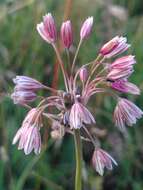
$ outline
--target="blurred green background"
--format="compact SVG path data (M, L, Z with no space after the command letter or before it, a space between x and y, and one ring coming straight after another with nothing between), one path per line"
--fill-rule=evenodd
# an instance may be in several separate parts
M129 52L136 55L137 62L133 76L131 77L131 81L138 85L143 90L143 0L80 0L76 1L72 0L0 0L0 190L74 190L74 176L75 168L74 147L73 138L68 135L61 141L55 142L51 141L50 136L47 129L43 133L43 151L38 157L33 154L26 157L22 151L18 151L16 146L12 146L12 140L15 133L20 126L25 114L27 110L19 106L13 104L9 96L13 88L12 78L16 75L27 75L35 78L43 82L48 85L55 87L58 85L62 87L62 82L58 76L56 61L55 55L51 47L40 38L36 30L36 24L40 22L44 13L51 12L55 17L57 26L60 27L62 20L70 18L74 26L74 37L75 41L73 49L73 53L79 39L79 32L82 21L89 16L94 16L95 23L92 35L82 46L78 59L79 64L83 64L94 59L101 45L116 35L122 35L127 36L129 42L132 46ZM84 143L83 151L84 155L83 182L84 186L83 190L143 190L143 120L141 120L132 128L128 128L128 134L123 136L114 126L112 122L112 113L115 104L110 97L97 96L93 100L96 119L99 129L97 132L103 148L113 155L119 164L119 166L111 172L106 171L104 177L100 177L93 169L91 165L92 148L89 143ZM143 100L142 95L138 97L129 96L129 99L133 101L143 109Z

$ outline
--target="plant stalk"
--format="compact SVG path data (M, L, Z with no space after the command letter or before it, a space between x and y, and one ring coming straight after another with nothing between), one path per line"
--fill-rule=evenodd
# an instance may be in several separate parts
M55 44L52 44L57 56L57 58L59 62L59 64L61 68L64 79L65 86L68 93L68 77L66 71L64 67L63 62L61 58L60 54Z
M74 132L74 139L75 145L76 161L76 168L75 183L75 190L82 190L82 147L80 133L79 129L75 129Z
M80 48L82 43L82 39L80 39L76 52L74 58L72 65L71 72L72 75L74 70L76 60L78 55L79 51Z

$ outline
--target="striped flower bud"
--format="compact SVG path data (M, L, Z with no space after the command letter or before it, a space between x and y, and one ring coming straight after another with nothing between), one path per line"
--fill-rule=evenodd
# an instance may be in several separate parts
M14 91L11 95L12 100L13 98L14 104L22 104L20 105L26 104L30 102L32 102L36 100L37 96L34 92L30 91Z
M113 80L117 80L123 78L127 78L132 74L134 70L133 71L133 66L136 62L134 58L134 56L130 55L129 56L125 56L121 58L116 59L111 65L108 65L109 72L107 76L107 79L115 81Z
M92 28L93 24L93 17L90 17L86 19L83 24L80 31L80 36L81 40L88 38L91 33Z
M43 85L38 81L30 77L24 76L16 76L13 80L13 81L16 85L15 90L20 91L20 90L23 91L29 90L31 91L35 91L39 90L43 88Z
M64 21L61 27L61 37L64 47L69 49L73 42L73 35L71 21L69 20L65 22Z
M86 68L84 67L80 70L80 74L79 72L80 79L83 83L87 80L88 76L88 72Z
M127 42L127 38L120 36L122 37L117 36L115 37L111 40L105 44L104 44L100 50L100 55L101 53L104 57L109 58L113 57L114 56L122 53L127 50L130 46Z
M136 95L139 95L140 94L140 90L136 85L132 83L127 81L127 79L118 79L120 80L116 80L116 81L111 83L111 88L120 92L124 93L128 93Z
M53 16L52 17L51 13L46 14L43 18L43 22L42 22L39 24L37 24L37 29L40 35L43 39L49 43L54 43L56 41L57 37L57 32L55 22Z

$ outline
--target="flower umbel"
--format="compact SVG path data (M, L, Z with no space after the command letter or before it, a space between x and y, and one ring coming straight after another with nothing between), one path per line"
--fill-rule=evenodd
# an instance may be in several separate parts
M90 128L94 127L98 123L98 119L95 120L94 106L90 107L91 112L89 111L88 104L93 96L97 94L105 94L111 96L117 103L114 113L114 117L113 117L115 125L123 132L125 131L125 126L131 126L137 122L137 120L141 118L143 114L142 110L129 100L119 97L120 93L117 92L139 95L140 91L136 85L128 81L134 70L134 64L136 63L135 56L131 55L128 55L118 58L111 63L109 59L126 51L130 46L127 42L127 37L117 36L102 46L96 58L92 61L78 68L76 67L78 54L83 41L90 36L93 25L93 17L90 17L85 20L81 28L79 42L74 57L70 55L69 49L73 43L73 33L70 19L62 24L60 37L66 50L66 52L68 64L64 64L63 60L60 54L60 52L56 43L57 37L57 31L54 19L50 12L43 17L43 21L37 25L37 29L41 37L52 46L57 56L58 62L61 69L64 81L64 89L60 90L54 89L43 84L36 80L26 76L17 76L14 80L15 86L13 94L11 96L14 102L22 105L30 109L20 128L13 139L13 144L19 141L18 149L23 149L25 154L30 154L34 150L35 154L39 154L41 150L41 139L40 132L42 126L44 127L42 119L43 117L49 121L51 137L55 140L63 138L66 133L74 135L76 158L76 169L75 190L81 190L82 186L81 182L82 156L81 140L91 142L95 149L92 160L93 166L100 175L103 175L105 167L110 170L114 167L111 165L117 165L116 161L106 152L100 148L95 141L97 138ZM52 94L48 96L41 97L37 95L38 91L45 89ZM34 108L29 105L32 102L39 104Z

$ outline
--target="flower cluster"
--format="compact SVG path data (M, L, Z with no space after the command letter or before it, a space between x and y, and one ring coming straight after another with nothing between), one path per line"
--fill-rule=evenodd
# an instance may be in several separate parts
M50 120L51 126L51 137L55 139L62 138L66 132L72 134L81 129L85 131L85 136L80 135L80 139L84 140L88 139L93 145L95 149L92 160L93 166L100 175L103 175L105 167L110 170L112 169L112 164L117 165L116 161L106 152L99 147L95 141L95 137L91 134L88 126L95 126L97 122L87 106L90 98L98 93L104 93L113 97L117 104L113 116L114 125L123 132L124 132L126 126L131 126L137 122L137 119L141 118L143 114L142 110L133 103L125 98L119 97L120 93L128 93L136 95L140 94L139 88L134 84L128 81L130 76L134 70L133 68L135 63L135 56L131 55L124 56L120 58L115 58L115 56L119 55L127 50L130 46L127 42L126 38L121 36L117 36L102 46L96 59L89 63L83 65L78 69L75 68L77 56L82 42L90 36L93 25L93 17L87 18L83 23L80 30L79 39L79 44L73 60L69 59L69 64L65 66L70 68L66 69L57 47L57 31L56 24L52 15L49 13L43 17L43 21L39 24L37 24L37 30L41 37L53 47L58 58L63 76L65 86L65 90L57 90L46 86L34 79L24 76L18 76L14 79L15 87L14 92L11 96L15 103L30 107L30 110L23 122L21 127L16 134L13 141L14 145L19 139L19 144L18 149L24 149L25 154L29 154L33 149L36 154L39 154L41 150L41 139L40 130L42 126L42 118L45 117ZM62 44L69 56L70 53L69 48L73 45L74 39L73 35L72 24L70 20L69 20L62 23L60 32ZM42 90L43 88L52 92L51 96L46 97L41 100L37 107L31 108L28 104L38 99L37 91ZM57 112L48 112L48 107L53 107L57 109ZM111 64L108 58L113 58L115 59Z

